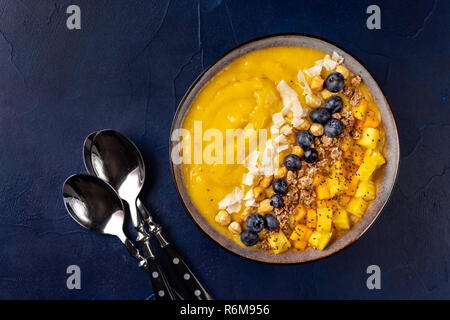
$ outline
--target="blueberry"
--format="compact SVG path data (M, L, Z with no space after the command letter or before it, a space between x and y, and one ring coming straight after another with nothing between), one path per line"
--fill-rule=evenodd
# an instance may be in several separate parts
M264 218L265 218L266 228L271 231L277 229L279 225L278 221L274 215L270 214L266 214Z
M317 123L323 124L330 119L330 114L327 109L323 108L319 108L312 110L310 113L310 118L312 122Z
M324 126L324 133L329 137L333 138L337 137L342 134L345 128L345 127L341 120L333 118L331 118Z
M292 154L288 154L284 159L284 166L290 171L296 171L300 169L301 167L301 159L299 156Z
M257 213L255 213L250 215L249 215L246 220L246 224L247 230L258 233L259 232L264 228L264 220L263 216Z
M275 208L280 208L284 206L284 202L281 196L282 195L276 194L270 198L270 205Z
M304 160L309 163L313 163L317 161L318 157L318 153L316 149L312 148L308 148L304 153Z
M336 93L340 91L344 88L345 79L343 75L341 73L337 72L332 72L334 73L329 74L327 78L325 80L324 85L327 90L331 92Z
M297 144L304 149L308 148L313 142L314 138L312 134L309 131L303 130L299 132L296 138Z
M242 243L247 246L251 246L255 245L258 241L258 237L257 233L247 230L245 230L241 233L240 238Z
M287 193L288 189L288 185L286 181L280 178L281 179L274 179L272 186L275 193L283 195Z
M326 100L324 105L325 109L329 111L330 114L337 113L341 111L343 106L343 101L341 97L337 96L332 96L332 97Z

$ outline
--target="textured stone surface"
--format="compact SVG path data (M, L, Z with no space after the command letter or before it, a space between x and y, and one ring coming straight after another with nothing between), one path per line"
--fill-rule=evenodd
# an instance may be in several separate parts
M153 296L146 274L139 270L119 241L89 233L73 222L64 209L61 197L61 185L67 176L84 171L81 155L83 138L96 129L112 128L125 133L142 149L147 164L148 178L142 197L165 227L167 235L183 251L186 258L216 297L230 299L257 298L450 298L448 273L449 253L450 171L450 116L448 100L450 41L448 30L449 1L417 1L412 5L405 2L377 1L382 13L382 30L370 31L365 27L367 1L233 1L229 0L181 1L76 1L82 12L82 31L70 31L65 27L66 9L72 1L8 1L0 3L0 298L95 298L145 299ZM396 117L401 141L401 165L398 183L387 206L377 222L360 240L340 253L324 260L304 265L282 266L266 265L244 260L220 248L197 228L182 208L169 173L168 138L172 118L178 102L190 84L202 71L234 46L257 37L283 32L299 32L323 37L346 49L365 64L384 90ZM370 291L366 288L366 267L372 264L380 265L382 273L382 290ZM67 265L78 264L82 272L82 290L68 290L65 285Z

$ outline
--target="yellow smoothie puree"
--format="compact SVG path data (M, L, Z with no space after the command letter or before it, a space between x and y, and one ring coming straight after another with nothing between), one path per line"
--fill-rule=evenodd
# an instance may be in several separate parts
M251 52L237 59L224 68L213 77L198 94L186 116L182 127L190 131L191 138L194 138L194 121L202 121L202 131L212 128L220 130L225 138L227 129L245 128L250 123L254 129L266 128L270 134L270 127L272 123L272 114L279 112L283 107L280 95L276 87L282 79L293 89L297 92L301 105L305 106L305 98L297 77L299 69L303 70L314 66L315 61L322 59L327 53L312 48L294 47L273 47ZM185 185L193 203L204 217L215 229L242 246L239 236L231 234L226 228L214 222L214 218L218 211L218 203L237 186L242 186L242 177L247 171L244 165L236 164L193 164L193 150L191 164L182 164L182 169ZM359 88L371 107L377 110L366 86L362 83ZM348 105L348 99L340 92L344 105ZM232 220L239 220L239 213L232 213ZM203 150L212 142L203 142L202 146ZM321 75L325 76L330 73L323 68ZM225 159L226 148L224 140L223 154ZM252 187L245 186L245 193ZM306 74L307 82L311 80ZM191 146L194 151L193 140ZM245 208L242 204L241 211Z

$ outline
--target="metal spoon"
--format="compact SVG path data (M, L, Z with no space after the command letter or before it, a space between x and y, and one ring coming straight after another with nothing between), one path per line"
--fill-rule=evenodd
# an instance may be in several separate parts
M140 192L144 183L145 175L145 166L142 156L140 152L133 142L123 135L113 130L103 130L98 132L94 136L90 150L91 152L90 165L85 165L89 172L101 178L111 184L114 189L118 192L119 196L129 204L132 220L135 219L134 224L139 229L141 216L148 223L150 232L155 235L161 246L168 256L174 269L182 284L192 298L200 300L212 300L213 298L204 287L190 269L177 251L163 236L161 232L161 226L155 223L149 212L138 198ZM90 171L89 167L93 169Z
M151 260L146 260L139 252L139 251L127 237L124 232L124 219L125 215L122 201L112 187L100 179L90 175L77 174L70 177L64 182L63 191L64 204L71 217L82 226L97 233L113 235L118 237L126 247L131 255L139 261L139 265L144 268L149 274L156 299L174 299L166 279L161 272L161 268L158 264Z
M94 138L98 131L93 132L87 136L83 144L83 161L85 166L88 173L95 176L95 173L91 161L91 151L92 143ZM145 243L144 247L148 248L144 252L144 254L146 259L156 260L156 256L152 253L149 241L147 236L144 241ZM169 284L172 293L176 296L178 300L184 300L181 294ZM163 278L167 278L163 272L162 271ZM142 224L142 222L138 220L138 224Z

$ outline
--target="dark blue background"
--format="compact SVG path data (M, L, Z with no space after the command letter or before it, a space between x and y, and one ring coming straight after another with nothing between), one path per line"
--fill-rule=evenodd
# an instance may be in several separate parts
M220 0L134 1L0 1L0 298L125 299L151 299L152 291L145 273L139 270L118 239L98 236L79 227L64 210L60 187L67 176L84 171L81 150L83 139L92 131L104 128L117 129L132 138L142 150L148 166L148 179L142 197L165 227L167 235L183 251L186 258L217 298L225 299L266 298L304 299L325 298L450 298L449 274L450 150L450 113L448 99L449 75L449 1L243 1ZM308 264L287 266L267 265L244 260L219 247L196 227L180 204L169 171L168 144L170 125L178 102L192 81L219 57L237 45L254 38L284 32L300 32L322 37L338 44L363 62L372 73L384 91L396 117L401 141L401 162L399 178L390 201L373 227L355 244L328 259ZM70 3L81 6L82 30L70 31L66 28L66 8ZM375 3L381 7L382 29L374 31L366 29L366 7ZM80 265L82 273L82 290L66 289L66 267L72 264ZM380 265L382 273L382 290L366 289L366 267L372 264Z

